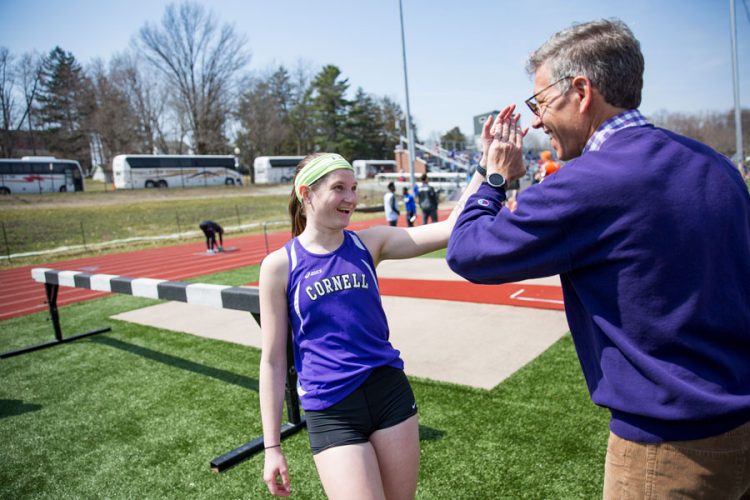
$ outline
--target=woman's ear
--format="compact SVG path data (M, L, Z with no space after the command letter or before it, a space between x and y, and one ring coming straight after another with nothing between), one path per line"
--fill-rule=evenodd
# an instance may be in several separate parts
M310 203L310 198L311 192L310 187L306 185L302 185L299 189L300 194L302 198L302 203Z

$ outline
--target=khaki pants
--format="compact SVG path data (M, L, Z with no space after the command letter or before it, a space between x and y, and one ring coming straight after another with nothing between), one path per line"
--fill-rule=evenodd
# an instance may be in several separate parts
M610 433L606 458L603 499L656 499L695 498L716 500L727 499L750 499L750 422L723 434L699 440L645 443L629 441Z

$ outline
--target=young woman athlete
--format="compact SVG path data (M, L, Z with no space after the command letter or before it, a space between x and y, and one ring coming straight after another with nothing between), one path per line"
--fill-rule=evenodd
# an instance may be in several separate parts
M449 218L439 223L408 228L377 226L355 232L346 230L357 203L357 182L351 165L338 154L320 153L306 157L298 166L290 202L294 238L263 261L260 272L260 306L262 321L262 353L260 367L260 398L265 448L264 480L273 496L290 495L288 467L280 445L280 428L285 385L287 330L291 325L295 366L298 374L298 392L306 417L309 439L318 472L328 498L410 499L415 497L419 466L419 439L416 401L404 372L400 353L388 341L389 332L379 293L375 269L380 260L412 258L445 247L452 227L470 193L474 193L484 178L476 173ZM500 113L493 124L490 116L483 126L483 156L481 164L485 165L493 138L504 145L491 150L507 152L496 161L520 161L521 155L508 153L521 150L523 135L511 105Z

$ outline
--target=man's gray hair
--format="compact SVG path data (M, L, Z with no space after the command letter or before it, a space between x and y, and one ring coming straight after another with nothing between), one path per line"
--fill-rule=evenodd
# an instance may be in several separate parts
M617 19L606 20L602 19L572 26L555 34L530 56L526 70L533 76L541 66L546 64L550 71L550 81L555 81L570 76L585 75L602 95L608 104L625 109L634 109L640 106L643 83L644 61L640 48L640 44L626 24Z

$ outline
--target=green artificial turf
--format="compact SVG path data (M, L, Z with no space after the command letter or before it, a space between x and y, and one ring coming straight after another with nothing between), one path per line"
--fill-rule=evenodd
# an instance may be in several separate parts
M258 349L108 319L112 315L157 302L118 294L60 308L63 332L67 336L106 325L113 331L80 341L0 361L0 498L199 498L216 499L269 497L261 480L263 457L258 455L219 475L209 470L210 460L261 435L258 399ZM421 465L418 499L533 498L600 498L607 433L608 413L590 403L569 334L499 386L489 391L411 377L420 409ZM305 431L283 441L291 472L293 499L324 498L308 445ZM3 352L49 340L54 336L45 312L0 322L0 348ZM201 282L237 285L258 279L256 266L194 279Z

